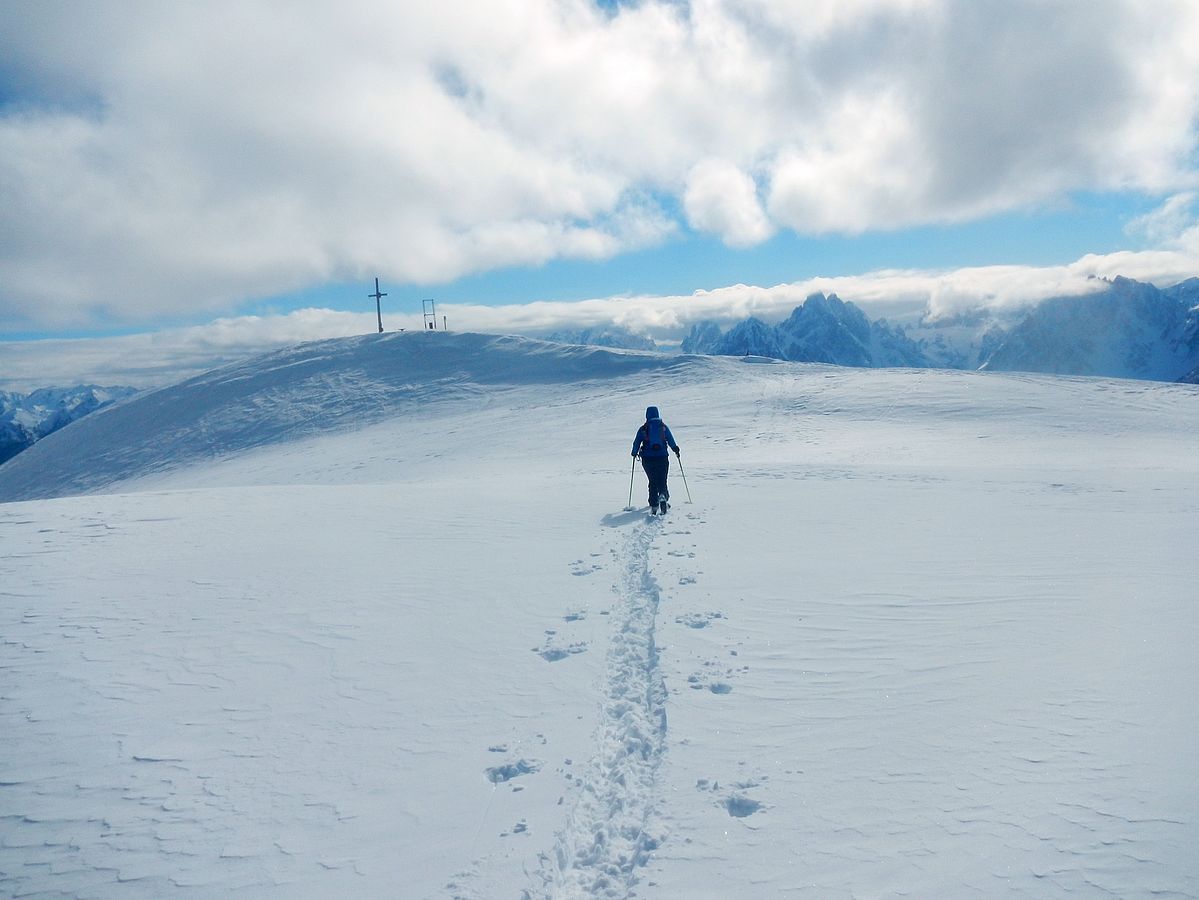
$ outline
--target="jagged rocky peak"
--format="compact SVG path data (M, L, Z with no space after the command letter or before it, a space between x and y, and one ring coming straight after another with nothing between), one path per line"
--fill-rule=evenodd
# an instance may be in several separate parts
M1199 313L1199 277L1188 279L1167 289L1163 293L1181 303L1192 313Z
M784 358L774 328L756 317L751 317L737 325L719 340L712 352L717 355L747 356L745 355L779 358Z
M868 321L865 315L856 305L851 302L843 301L836 293L826 294L817 292L808 296L799 309L810 315L815 314L827 315L855 322L865 323Z
M42 388L27 394L0 392L0 463L6 461L48 435L85 416L118 400L131 396L137 390L129 387L102 387L94 385L82 385L66 388Z
M1007 340L1009 333L998 321L993 321L988 324L980 335L978 360L988 360L1001 345Z
M1199 341L1188 304L1196 287L1185 282L1164 292L1152 285L1117 276L1093 294L1053 298L1037 306L1018 324L984 364L988 370L1103 376L1175 381L1199 364Z
M778 327L779 341L785 357L790 360L827 363L863 367L871 365L870 342L870 323L863 312L851 303L846 303L835 295L812 294Z
M717 322L710 320L704 320L693 324L688 334L684 338L681 344L681 348L684 353L699 354L713 354L722 337L722 329Z
M833 294L813 293L776 326L752 317L725 331L715 320L694 322L680 347L685 353L740 356L749 355L858 367L920 367L1033 371L1059 374L1098 375L1172 381L1187 377L1199 364L1199 277L1163 289L1120 276L1113 279L1094 279L1090 295L1057 297L1035 305L976 306L932 312L913 308L914 317L902 324L870 319L860 307Z

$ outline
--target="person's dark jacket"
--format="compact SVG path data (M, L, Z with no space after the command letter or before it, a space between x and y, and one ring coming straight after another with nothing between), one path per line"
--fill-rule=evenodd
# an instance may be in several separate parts
M670 449L679 454L679 448L669 428L662 420L656 407L651 406L646 409L646 421L639 429L633 443L631 455L635 457L639 455L644 459L668 457Z

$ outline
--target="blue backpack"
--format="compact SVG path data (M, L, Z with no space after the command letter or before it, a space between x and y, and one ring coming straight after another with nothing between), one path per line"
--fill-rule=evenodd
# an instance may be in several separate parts
M647 449L654 455L665 454L667 444L665 423L660 419L645 422L646 437L642 449L643 455Z

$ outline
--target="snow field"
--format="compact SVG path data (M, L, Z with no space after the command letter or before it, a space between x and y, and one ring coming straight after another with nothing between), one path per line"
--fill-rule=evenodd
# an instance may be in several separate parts
M0 893L106 897L582 897L1199 896L1199 799L1190 752L1198 738L1196 560L1188 534L1199 506L1199 399L1192 388L1125 382L682 360L635 372L576 371L571 379L471 378L490 357L474 346L445 368L468 373L445 394L357 428L305 431L255 447L190 447L183 427L170 432L188 467L145 465L150 474L105 488L122 492L0 505L0 731ZM649 520L639 470L628 512L630 439L648 404L658 404L681 443L692 505L674 464L670 515ZM347 383L316 367L332 405ZM100 487L115 451L79 478ZM19 478L36 484L33 456Z
M587 581L570 541L540 534L541 550L560 560L557 573L530 571L524 531L505 517L514 507L505 491L478 498L505 512L479 519L474 505L444 511L436 489L364 487L241 488L67 499L46 504L48 515L32 520L4 516L7 533L28 521L31 541L8 565L32 558L38 576L5 600L13 615L5 622L6 716L18 740L4 761L5 813L0 864L6 891L68 887L82 896L157 896L183 890L209 897L244 890L248 896L390 895L397 884L414 897L432 895L468 862L487 877L488 857L534 856L529 832L552 842L559 798L538 772L571 757L587 761L596 711L581 699L596 676L586 657L600 620L574 582ZM47 867L76 873L45 880Z
M1153 542L1172 537L1156 529L1115 557L1085 540L1097 532L1086 508L1039 523L998 511L991 492L975 496L991 508L991 520L980 529L971 500L905 532L876 503L912 501L909 487L873 485L865 491L809 483L804 501L829 512L819 527L797 523L791 548L794 579L730 579L725 568L699 567L714 551L701 527L670 534L659 578L678 587L664 594L659 631L672 731L660 780L670 786L670 835L643 877L661 887L657 896L720 897L733 885L754 885L763 897L804 889L812 896L947 896L967 892L1047 896L1103 890L1129 897L1156 890L1186 895L1192 890L1195 870L1189 859L1196 797L1184 762L1196 722L1192 701L1160 692L1196 674L1185 648L1194 636L1183 576L1165 576L1149 590L1122 567L1161 554ZM784 570L787 549L774 543L772 560L748 529L723 534L723 555L755 559L767 572ZM1069 523L1081 540L1066 562L1047 539ZM869 559L845 560L848 535L855 546L871 547ZM708 518L728 509L714 497ZM765 520L786 508L765 503Z

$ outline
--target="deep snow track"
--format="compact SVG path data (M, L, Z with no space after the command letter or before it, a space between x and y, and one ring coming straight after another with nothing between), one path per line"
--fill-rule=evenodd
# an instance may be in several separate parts
M543 896L560 900L567 898L626 898L636 881L636 870L663 838L653 804L654 781L665 743L666 726L665 691L655 639L655 625L660 593L649 567L649 552L655 537L661 530L658 520L639 524L626 539L619 556L618 605L613 608L612 639L607 657L602 706L596 733L596 752L590 761L574 806L556 844L553 859L548 859Z

